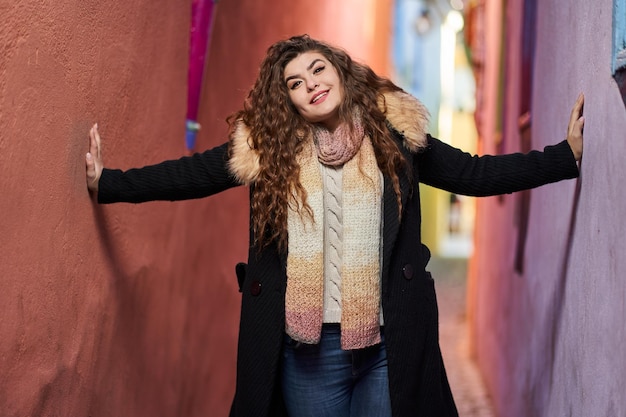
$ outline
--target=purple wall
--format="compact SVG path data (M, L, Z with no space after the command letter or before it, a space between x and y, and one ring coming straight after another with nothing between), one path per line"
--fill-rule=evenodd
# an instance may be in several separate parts
M585 92L585 147L580 179L544 186L531 192L528 230L522 274L514 270L520 194L478 200L477 210L476 253L471 262L469 301L474 350L500 416L626 416L626 357L623 350L626 343L626 265L625 222L626 204L622 181L626 174L626 143L623 139L626 128L626 109L611 74L612 0L559 2L555 0L537 1L537 42L533 77L531 137L535 149L564 140L570 110L579 92ZM504 117L504 152L512 152L520 149L518 125L520 91L516 83L520 76L520 53L522 0L506 1L505 50L507 54L505 102L501 110L496 104L497 87L493 78L485 89L489 104L485 111L486 127L481 137L481 152L496 153L496 116L502 109ZM489 51L489 71L497 71L500 5L487 4L488 11L486 44Z

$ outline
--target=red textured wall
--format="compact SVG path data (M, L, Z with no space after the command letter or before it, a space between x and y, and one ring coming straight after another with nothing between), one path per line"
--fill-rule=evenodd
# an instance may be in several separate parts
M87 150L87 132L92 123L99 122L106 165L123 169L183 156L190 3L140 0L116 3L60 0L53 3L30 0L0 6L0 190L0 257L0 416L226 416L233 392L239 300L233 266L245 258L247 242L247 189L240 188L209 199L175 203L163 202L98 206L87 193L84 176L84 154ZM225 138L225 117L240 106L267 47L277 39L306 32L342 46L383 73L388 73L390 1L274 1L270 7L256 0L218 2L199 120L202 125L197 146L201 150L221 143Z

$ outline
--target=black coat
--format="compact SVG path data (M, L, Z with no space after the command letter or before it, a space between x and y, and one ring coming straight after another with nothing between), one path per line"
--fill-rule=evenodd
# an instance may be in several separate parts
M438 342L438 311L433 279L426 269L430 256L428 248L421 243L421 223L419 182L462 195L487 196L513 192L579 176L577 165L566 141L525 155L517 154L478 157L470 155L428 136L428 147L416 154L401 146L412 168L412 178L401 176L403 215L399 223L397 202L389 177L384 182L382 305L385 322L385 333L391 401L393 416L453 417L458 415L448 382ZM278 253L276 246L271 245L258 254L255 248L250 248L247 271L242 283L242 300L238 350L236 391L230 417L269 417L286 416L281 396L279 370L285 321L286 257ZM103 203L160 200L179 200L209 196L240 184L229 171L227 149L225 144L200 154L125 172L117 170L104 170L99 185L98 202ZM393 132L400 143L403 139L401 134Z

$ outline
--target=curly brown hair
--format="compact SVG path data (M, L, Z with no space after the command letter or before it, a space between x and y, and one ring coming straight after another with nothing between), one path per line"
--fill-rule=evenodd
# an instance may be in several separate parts
M286 252L288 238L287 217L290 206L306 216L313 217L313 212L307 202L307 194L299 180L300 168L295 156L302 150L306 139L312 132L313 126L299 114L289 98L288 89L284 79L284 70L287 64L302 53L315 52L322 54L336 69L344 89L344 100L339 109L339 120L351 125L355 108L360 110L364 130L372 142L379 168L385 175L391 177L398 204L400 217L402 208L398 173L409 168L386 123L386 111L380 109L378 103L384 92L402 91L389 79L379 76L368 66L354 61L344 50L313 39L306 34L280 41L270 46L259 70L259 75L244 104L243 109L235 113L228 118L232 133L240 120L250 129L250 144L259 155L260 174L252 185L251 200L251 225L255 239L254 244L259 250L275 241L280 252Z

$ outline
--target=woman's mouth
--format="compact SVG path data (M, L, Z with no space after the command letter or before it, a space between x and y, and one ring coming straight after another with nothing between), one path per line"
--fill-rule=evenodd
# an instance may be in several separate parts
M315 104L319 102L324 100L324 98L328 95L328 91L330 90L326 90L320 92L314 96L313 97L310 103L311 104Z

